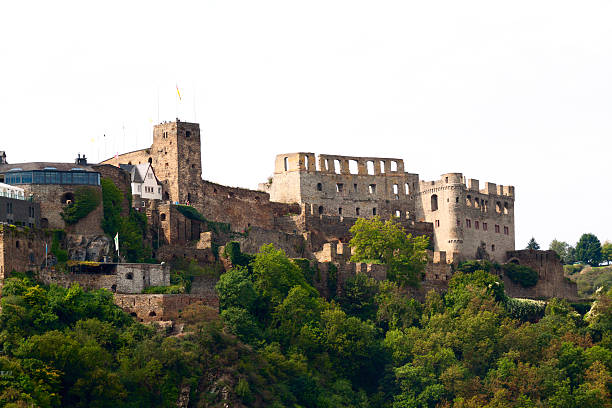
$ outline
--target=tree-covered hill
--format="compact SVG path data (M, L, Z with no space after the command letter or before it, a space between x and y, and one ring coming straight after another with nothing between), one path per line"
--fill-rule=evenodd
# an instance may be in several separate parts
M299 266L269 245L253 257L243 257L244 263L222 275L217 287L220 298L220 317L209 308L195 306L183 311L180 320L186 324L186 333L175 337L135 322L112 303L111 293L104 291L83 292L77 285L69 289L41 286L23 276L5 281L0 319L0 405L12 407L175 407L182 392L189 394L189 407L466 407L611 407L612 375L612 293L599 293L589 313L582 316L564 301L552 300L546 305L506 298L499 278L482 270L455 273L444 296L431 292L423 304L406 296L396 282L376 282L360 274L345 283L340 296L326 301L313 289Z

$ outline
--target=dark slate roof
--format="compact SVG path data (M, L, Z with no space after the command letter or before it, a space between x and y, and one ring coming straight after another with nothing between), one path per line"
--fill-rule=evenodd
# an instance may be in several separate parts
M51 167L56 169L59 171L69 171L76 168L81 169L85 171L96 171L89 165L78 165L74 163L64 163L42 162L32 162L28 163L20 163L4 164L0 164L0 173L4 173L12 169L16 169L18 168L24 171L38 170L42 170L47 167Z

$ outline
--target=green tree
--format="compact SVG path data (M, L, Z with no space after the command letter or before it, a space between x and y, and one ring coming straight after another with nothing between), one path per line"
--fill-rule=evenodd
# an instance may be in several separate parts
M363 320L374 319L376 312L376 305L374 301L375 296L378 291L378 283L373 279L362 273L358 273L354 276L350 277L344 282L342 292L338 298L338 302L344 311L348 314L352 316L358 317Z
M598 238L594 234L588 233L584 233L576 245L576 258L577 260L590 265L595 266L599 265L602 261L602 249L601 244Z
M612 243L608 241L606 241L602 246L601 252L602 254L602 260L606 262L609 266L612 261Z
M532 237L529 241L527 245L526 249L535 250L540 250L540 246L536 241L534 237Z
M555 239L549 244L549 250L555 251L559 257L562 263L566 264L573 263L571 259L571 252L573 252L573 248L567 243L563 241L559 241Z
M352 237L350 244L354 251L351 262L368 262L386 264L388 279L397 282L401 285L417 286L419 282L427 261L428 236L422 236L414 237L410 234L406 234L405 230L398 224L391 220L384 222L378 216L371 219L359 218L350 230Z

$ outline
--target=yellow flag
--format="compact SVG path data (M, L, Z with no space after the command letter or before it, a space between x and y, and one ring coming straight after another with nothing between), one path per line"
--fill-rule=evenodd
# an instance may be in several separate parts
M181 95L177 84L176 86L177 93L180 101L181 99L182 101Z

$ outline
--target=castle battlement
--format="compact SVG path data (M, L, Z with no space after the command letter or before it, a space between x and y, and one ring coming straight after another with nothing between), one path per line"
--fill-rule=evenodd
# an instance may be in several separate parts
M459 187L472 192L478 193L483 195L496 196L509 199L514 199L514 186L505 186L490 182L484 182L484 188L480 189L480 182L476 179L466 179L462 173L445 173L447 174L442 174L440 180L430 181L425 181L421 180L419 184L421 194L429 193L437 189L451 189Z
M404 160L395 158L361 157L324 154L317 155L309 152L300 152L298 153L292 153L280 154L276 156L275 165L275 173L295 172L296 171L312 173L329 174L376 176L404 175Z

